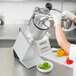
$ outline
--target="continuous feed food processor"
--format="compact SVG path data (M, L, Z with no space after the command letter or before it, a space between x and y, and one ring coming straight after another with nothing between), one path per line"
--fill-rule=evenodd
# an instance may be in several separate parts
M50 46L48 38L49 37L49 33L47 31L48 27L49 29L50 24L48 18L49 20L49 13L52 8L52 5L49 3L47 3L45 8L42 8L36 7L30 20L29 19L29 24L26 28L25 26L25 30L24 32L20 31L20 32L13 47L14 50L19 59L19 60L25 67L29 69L30 68L38 64L38 63L44 61L39 57L46 52L48 52L50 50Z
M48 29L51 25L50 21L48 20L53 20L52 16L51 11L54 11L52 10L59 12L59 13L61 12L54 9L52 9L52 4L50 3L46 3L45 7L43 8L36 7L31 18L30 18L28 26L26 26L24 27L24 31L20 31L18 36L13 47L15 53L21 63L28 69L34 66L35 66L40 63L44 61L40 58L40 57L49 52L52 52L51 47L49 41L49 37L50 35L47 30L48 30Z

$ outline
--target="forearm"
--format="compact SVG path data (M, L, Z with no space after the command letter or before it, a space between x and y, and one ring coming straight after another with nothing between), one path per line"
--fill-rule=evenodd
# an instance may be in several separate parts
M76 18L75 16L74 21L76 24Z
M61 48L68 52L69 52L70 48L70 44L71 45L67 40L63 32L60 24L58 24L58 26L57 24L55 28L56 30L56 38L58 43Z

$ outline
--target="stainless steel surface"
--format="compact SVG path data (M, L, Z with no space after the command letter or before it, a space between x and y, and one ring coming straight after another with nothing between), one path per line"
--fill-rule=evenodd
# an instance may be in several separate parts
M13 46L15 42L15 40L9 40L5 39L7 40L0 40L0 48L8 48L6 47L10 48L13 47Z
M52 61L51 61L54 65L54 67L52 71L48 73L42 73L38 71L36 67L30 68L32 69L27 69L19 62L15 59L13 59L13 53L12 49L7 48L3 48L1 49L0 50L0 59L1 57L0 61L1 59L0 66L1 66L0 69L0 76L13 76L12 72L13 74L13 68L14 70L14 76L73 76L73 69L69 68L65 66ZM14 61L14 66L13 64Z
M0 76L13 76L14 61L13 52L12 48L0 48Z
M48 73L42 73L38 71L36 67L30 68L32 69L27 69L18 61L13 57L13 49L11 48L0 48L0 76L73 76L73 69L67 67L60 64L56 63L52 61L51 62L53 63L54 67L52 71ZM13 71L14 69L14 73Z
M19 28L23 26L25 25L23 25L11 24L7 25L4 25L0 26L0 40L7 40L5 39L10 40L15 40L19 32Z
M4 17L0 15L0 26L4 25Z
M76 29L75 29L71 31L65 31L64 34L65 34L67 39L70 41L76 41L76 36L75 32L76 34ZM50 35L51 33L50 39L56 40L54 39L56 39L55 32L55 27L50 27L49 30Z
M0 0L1 1L42 1L40 0ZM61 1L70 2L74 1L72 2L76 2L76 0L47 0L50 1L58 1L56 2ZM46 0L41 0L44 1L48 1Z
M54 67L52 71L48 73L42 73L38 71L36 67L30 68L32 69L27 69L22 65L20 64L22 63L18 62L15 58L14 63L15 63L14 66L14 76L73 76L73 69L67 67L60 64L56 63L52 61L51 61L54 65Z
M72 24L72 20L68 19L63 19L62 21L62 25L64 29L69 29L70 28Z

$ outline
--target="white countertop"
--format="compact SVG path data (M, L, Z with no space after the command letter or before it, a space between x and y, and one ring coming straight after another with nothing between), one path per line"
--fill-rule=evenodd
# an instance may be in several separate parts
M51 52L42 57L48 60L51 60L58 63L66 66L70 68L73 68L73 64L68 65L66 62L66 58L69 56L65 56L65 55L61 57L59 57L57 56L57 52Z

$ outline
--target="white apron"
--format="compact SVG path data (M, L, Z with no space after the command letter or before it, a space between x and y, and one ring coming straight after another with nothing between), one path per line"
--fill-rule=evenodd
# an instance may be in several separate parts
M75 44L71 44L69 55L69 58L74 61L73 68L73 76L76 76L76 45Z

